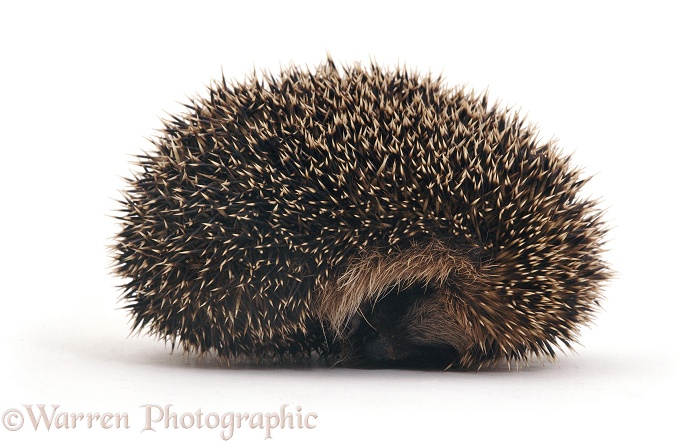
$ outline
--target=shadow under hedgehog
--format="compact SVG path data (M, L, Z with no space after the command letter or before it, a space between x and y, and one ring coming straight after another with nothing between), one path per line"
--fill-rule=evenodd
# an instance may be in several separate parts
M356 65L338 68L330 58L312 71L289 66L277 76L251 77L242 83L222 81L209 86L208 97L194 99L184 114L172 116L153 142L156 149L138 156L139 170L124 189L119 217L122 226L113 248L114 272L125 279L122 297L134 320L133 329L149 328L151 333L181 345L185 351L214 354L228 362L241 357L257 362L309 360L314 353L339 364L358 366L408 366L471 369L484 368L500 360L527 362L532 356L554 358L556 349L574 342L580 325L590 322L599 305L602 284L611 274L602 258L605 228L595 201L578 196L584 181L552 143L538 143L536 131L516 114L488 104L487 97L448 87L439 79L405 70Z

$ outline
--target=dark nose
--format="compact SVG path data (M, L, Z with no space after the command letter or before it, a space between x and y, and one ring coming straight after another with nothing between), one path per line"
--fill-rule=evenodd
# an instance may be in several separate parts
M386 362L399 360L401 357L396 350L396 347L392 339L378 334L377 336L363 344L363 352L368 360L376 362Z

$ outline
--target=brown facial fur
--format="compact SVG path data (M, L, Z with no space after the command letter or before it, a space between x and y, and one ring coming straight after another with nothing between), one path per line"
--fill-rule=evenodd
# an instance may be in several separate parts
M352 365L388 365L422 367L447 367L456 360L456 356L466 352L472 343L463 310L458 306L459 302L449 295L418 283L405 288L395 287L382 297L372 303L366 302L351 320L346 330L345 347L342 352L342 362Z

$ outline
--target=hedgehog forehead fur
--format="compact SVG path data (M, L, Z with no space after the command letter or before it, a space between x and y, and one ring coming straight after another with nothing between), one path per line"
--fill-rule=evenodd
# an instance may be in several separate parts
M144 328L191 351L216 354L224 360L245 356L254 361L309 359L313 352L346 364L370 362L393 364L439 364L445 367L478 368L502 359L524 361L533 356L554 357L556 347L574 342L579 326L590 322L601 297L601 285L611 274L601 257L605 230L595 201L578 196L584 181L552 143L538 143L536 133L515 113L489 105L486 96L447 87L440 78L419 75L402 68L387 70L375 65L337 68L331 59L311 71L289 66L277 76L252 77L241 83L222 81L210 86L207 97L194 100L183 114L172 116L153 142L155 149L138 157L140 168L123 193L120 230L114 248L115 272L125 279L122 298L133 316L135 329Z

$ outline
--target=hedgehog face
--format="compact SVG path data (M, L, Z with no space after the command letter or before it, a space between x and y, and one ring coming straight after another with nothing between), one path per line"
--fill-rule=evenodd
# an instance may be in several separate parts
M324 287L320 295L319 315L336 333L337 339L342 345L339 362L346 365L379 366L439 367L457 366L462 358L473 353L479 337L483 335L471 317L467 301L471 295L478 294L483 286L483 276L470 258L484 256L480 252L461 247L450 248L437 240L423 238L398 251L362 251L358 258L350 261L343 273Z
M441 293L420 283L416 283L404 289L394 288L374 303L367 302L359 309L358 314L350 320L346 333L345 348L342 353L342 360L352 365L374 366L439 367L444 368L453 363L457 357L469 347L471 341L464 328L459 322L459 317Z

